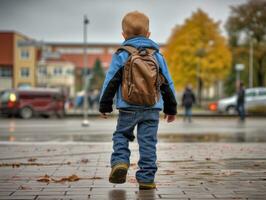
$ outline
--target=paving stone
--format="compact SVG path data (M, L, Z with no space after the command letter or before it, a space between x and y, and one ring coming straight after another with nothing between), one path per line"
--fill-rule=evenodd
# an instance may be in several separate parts
M4 147L0 145L0 163L27 163L29 157L36 157L38 162L44 163L43 166L26 165L18 168L6 167L0 167L0 199L102 199L113 199L117 200L121 199L191 199L231 199L235 198L244 199L265 199L266 195L266 145L263 143L247 143L243 144L233 143L210 143L206 144L198 143L158 143L158 170L156 178L157 189L152 191L139 191L135 177L135 173L137 169L138 156L137 145L131 142L130 147L133 148L131 160L132 165L129 170L127 181L125 184L119 184L115 185L108 182L108 178L110 171L110 155L112 150L111 143L98 144L50 145L44 146L39 144L27 145L10 145ZM37 182L37 179L46 174L57 179L75 174L81 178L79 181L71 182L66 181L61 183L52 182L48 183ZM88 159L88 163L82 163L81 159ZM15 160L14 156L21 158ZM54 150L48 152L47 149Z

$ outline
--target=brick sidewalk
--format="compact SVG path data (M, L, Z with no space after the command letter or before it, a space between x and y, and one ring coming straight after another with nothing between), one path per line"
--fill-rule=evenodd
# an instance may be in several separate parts
M108 182L108 177L110 170L109 161L111 150L111 143L93 143L81 144L74 143L70 144L0 144L0 199L109 199L213 199L266 199L266 147L265 143L229 143L160 143L158 146L158 170L156 179L157 185L157 189L153 191L139 191L134 177L137 166L138 151L135 143L131 144L132 154L131 165L128 176L127 183L120 185L113 185ZM65 177L70 179L63 180L59 180ZM41 182L37 180L44 180L48 182Z

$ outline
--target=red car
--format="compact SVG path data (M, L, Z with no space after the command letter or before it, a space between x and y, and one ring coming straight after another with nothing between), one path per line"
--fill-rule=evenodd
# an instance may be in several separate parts
M9 116L16 116L18 115L25 119L28 119L38 114L47 117L54 114L58 117L63 117L65 113L64 107L65 101L65 97L60 91L56 89L38 88L32 89L17 89L5 90L0 93L0 113L5 114Z

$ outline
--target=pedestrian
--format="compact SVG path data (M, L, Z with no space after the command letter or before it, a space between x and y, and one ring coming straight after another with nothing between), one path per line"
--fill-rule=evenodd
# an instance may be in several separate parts
M101 94L99 110L103 119L107 117L106 113L112 112L113 99L116 93L116 107L119 111L118 119L116 129L113 135L113 152L111 156L111 172L109 178L110 183L120 184L126 181L127 172L130 165L130 156L129 141L133 141L135 137L133 133L135 126L137 126L137 139L139 146L140 157L138 163L139 170L136 173L136 178L139 184L139 189L152 189L157 188L154 181L157 168L156 162L157 156L156 155L157 134L159 119L159 112L162 108L167 122L175 121L177 104L172 80L168 71L166 63L163 57L159 52L159 46L149 38L150 34L149 29L149 19L145 14L135 11L125 15L122 21L122 34L125 39L122 45L113 56L111 64L106 76Z
M244 122L245 120L245 90L244 83L241 81L239 84L237 94L237 111L241 122Z
M192 107L195 102L195 96L192 90L192 87L189 85L187 85L184 91L182 98L182 106L184 107L185 111L184 117L184 121L186 121L186 118L190 124L192 121Z

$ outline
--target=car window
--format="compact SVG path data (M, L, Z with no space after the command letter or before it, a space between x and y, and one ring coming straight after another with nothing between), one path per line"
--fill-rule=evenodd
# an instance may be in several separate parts
M266 90L262 90L260 91L259 92L259 96L266 96Z
M252 97L256 96L256 92L254 91L248 91L250 92L246 92L245 96L248 97Z
M9 91L6 91L2 93L0 99L1 102L5 103L9 101L9 97L10 93Z

